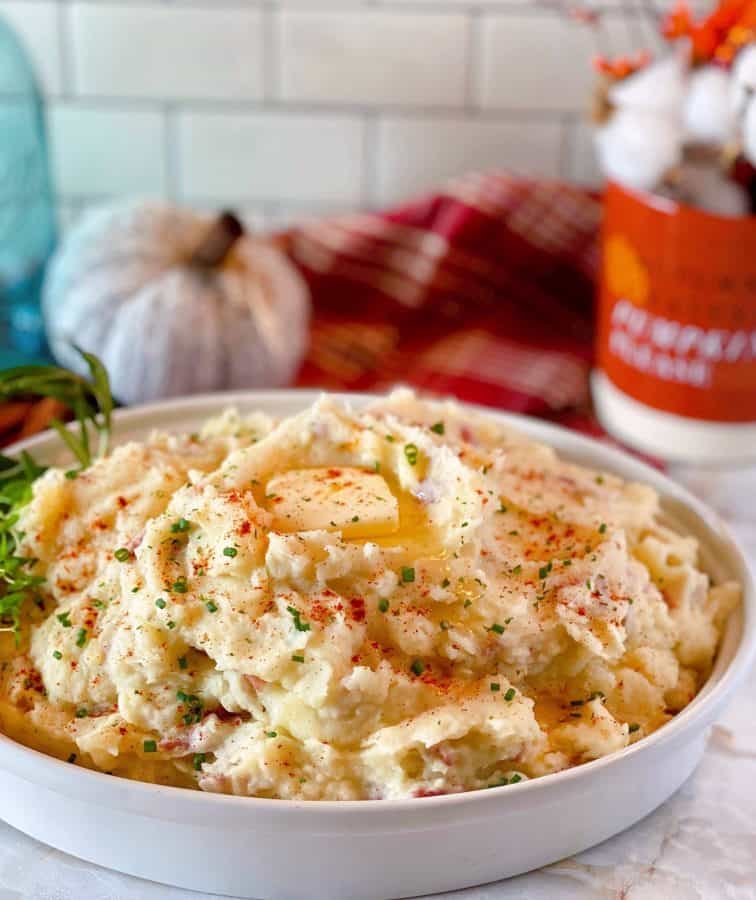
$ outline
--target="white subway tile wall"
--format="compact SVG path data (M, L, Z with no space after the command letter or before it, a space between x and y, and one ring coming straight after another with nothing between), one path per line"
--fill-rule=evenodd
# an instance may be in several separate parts
M363 147L362 123L357 116L286 112L213 112L179 112L176 133L176 145L180 196L188 200L218 198L225 203L252 201L335 204L350 207L360 203Z
M390 203L432 187L445 179L471 169L509 169L525 174L538 174L559 177L560 167L562 126L559 122L541 121L492 121L468 120L460 116L446 117L404 118L387 117L378 124L376 145L377 167L374 201L378 204Z
M73 91L80 96L103 98L117 97L159 100L225 99L260 100L263 90L263 42L262 15L260 11L185 8L165 6L109 6L75 2L67 11L72 49Z
M465 103L468 48L468 18L460 14L403 14L367 9L350 12L316 12L282 11L279 17L280 38L278 60L280 94L281 100L323 104L340 103L374 106L460 107Z
M87 103L62 102L53 102L48 117L52 140L52 162L54 179L61 199L83 201L114 195L163 195L168 188L165 153L165 120L159 110L127 109L100 107Z
M234 205L257 226L275 227L304 216L394 203L466 170L499 168L595 183L597 176L585 113L592 88L591 57L600 50L624 51L649 42L651 31L618 16L604 27L601 48L593 32L571 21L555 4L533 0L0 0L0 14L7 17L28 47L46 94L54 171L64 224L69 225L91 204L126 194L161 196L204 208Z

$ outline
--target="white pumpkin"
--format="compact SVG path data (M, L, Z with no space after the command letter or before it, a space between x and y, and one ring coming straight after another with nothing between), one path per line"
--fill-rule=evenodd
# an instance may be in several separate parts
M54 258L46 280L43 303L48 339L54 356L62 365L81 371L81 360L71 344L99 355L110 373L114 396L125 404L219 389L279 386L291 381L306 352L309 317L309 294L303 279L283 254L270 244L246 235L235 217L225 213L219 220L156 202L131 202L94 210L72 231Z

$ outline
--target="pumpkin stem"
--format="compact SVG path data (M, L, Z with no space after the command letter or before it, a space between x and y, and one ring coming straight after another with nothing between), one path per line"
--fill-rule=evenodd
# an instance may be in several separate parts
M189 259L189 265L204 268L213 268L222 264L235 243L244 232L244 227L235 214L229 211L223 211L209 229L202 240Z

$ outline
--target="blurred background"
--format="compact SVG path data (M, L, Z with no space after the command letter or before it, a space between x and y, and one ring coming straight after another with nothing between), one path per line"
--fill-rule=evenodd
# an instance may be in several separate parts
M591 60L596 50L593 34L568 19L561 8L504 0L303 0L272 2L209 0L193 2L86 2L19 0L0 3L0 10L24 39L40 76L48 104L52 162L63 229L76 219L86 206L107 197L137 194L159 196L212 208L233 203L254 224L277 226L298 216L392 203L466 170L500 168L596 183L585 111L593 82ZM604 21L613 55L637 49L639 28L618 9Z
M421 390L540 416L614 438L660 458L702 462L739 461L756 456L756 0L708 2L515 0L0 0L0 368L47 360L86 372L73 343L103 358L118 401L128 404L211 390L295 385L379 391L403 381ZM15 418L7 429L0 418L5 439L25 433Z

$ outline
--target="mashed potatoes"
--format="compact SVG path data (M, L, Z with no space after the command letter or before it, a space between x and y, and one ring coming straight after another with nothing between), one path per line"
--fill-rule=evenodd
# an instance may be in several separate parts
M72 481L56 468L41 477L20 523L24 549L46 578L44 610L34 610L19 648L3 636L0 723L8 735L61 758L128 778L259 797L317 799L401 798L476 789L542 775L611 753L660 727L693 698L710 670L725 616L740 597L735 583L713 586L697 566L697 542L660 525L655 491L561 461L551 449L451 404L430 404L401 391L357 415L326 397L305 412L276 424L260 414L243 420L228 413L193 436L155 435L143 444L127 443Z

